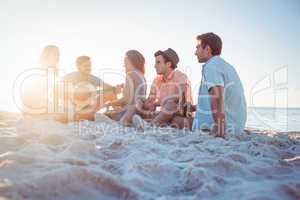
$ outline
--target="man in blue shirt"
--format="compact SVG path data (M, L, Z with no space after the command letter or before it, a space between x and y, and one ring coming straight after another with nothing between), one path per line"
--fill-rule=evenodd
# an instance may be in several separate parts
M201 35L197 36L197 43L195 55L197 56L199 63L205 63L202 67L202 79L198 94L198 103L196 107L196 114L192 126L192 130L207 129L213 132L220 137L224 137L225 133L242 133L245 127L246 117L246 104L243 86L237 73L233 66L228 63L220 57L222 46L222 41L220 37L213 33L206 33Z
M197 36L197 43L195 55L197 56L199 63L205 63L202 67L202 76L201 83L198 94L198 102L196 106L190 105L189 111L192 112L196 111L195 117L181 118L177 117L171 122L179 128L187 127L190 128L194 131L199 130L209 130L219 137L224 137L226 133L242 133L245 127L246 119L246 104L243 87L239 77L235 69L223 59L220 56L222 48L222 41L220 37L213 33L207 33Z

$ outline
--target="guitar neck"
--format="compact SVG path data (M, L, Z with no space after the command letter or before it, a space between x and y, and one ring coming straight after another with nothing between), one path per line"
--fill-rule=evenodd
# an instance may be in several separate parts
M102 89L97 89L96 92L98 94L103 94L111 92L114 92L116 88L117 87L112 87L108 88Z
M116 90L116 87L114 86L111 87L103 89L97 89L96 92L98 94L104 94L110 92L112 92ZM120 86L123 87L123 84Z

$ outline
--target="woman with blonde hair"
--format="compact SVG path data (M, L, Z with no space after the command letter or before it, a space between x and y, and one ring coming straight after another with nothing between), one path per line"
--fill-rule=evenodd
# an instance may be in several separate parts
M43 118L52 118L58 115L54 114L58 109L58 90L57 86L58 74L58 65L60 56L60 52L58 47L54 45L47 45L42 52L38 63L38 67L33 69L41 76L32 76L24 81L22 97L23 106L22 111L24 115L28 115L34 117Z
M58 47L54 45L48 45L45 47L44 48L40 57L38 65L41 67L46 68L57 68L57 67L59 60L60 56L60 52Z

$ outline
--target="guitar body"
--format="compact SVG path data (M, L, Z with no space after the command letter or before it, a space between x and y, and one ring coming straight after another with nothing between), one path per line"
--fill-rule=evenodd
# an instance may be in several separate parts
M85 90L76 90L73 94L72 102L75 107L75 112L85 113L89 112L93 112L94 113L100 110L104 104L108 101L112 101L116 99L117 99L117 95L114 93L115 89L116 88L113 87L102 90L97 90L93 92L92 92Z

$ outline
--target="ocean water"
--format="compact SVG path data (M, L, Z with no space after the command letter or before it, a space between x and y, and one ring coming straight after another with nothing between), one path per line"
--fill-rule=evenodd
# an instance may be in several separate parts
M274 131L285 132L289 131L290 132L296 131L300 131L300 108L267 108L253 107L248 109L247 122L246 127L256 129L270 130Z

